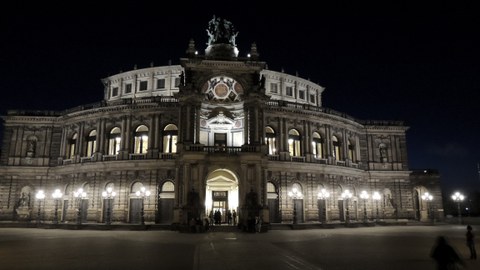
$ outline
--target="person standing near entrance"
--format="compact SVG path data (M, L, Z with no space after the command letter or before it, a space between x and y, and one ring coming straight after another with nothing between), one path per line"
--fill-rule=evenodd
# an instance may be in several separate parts
M233 210L232 213L233 221L233 225L236 225L237 223L237 214L235 210Z
M232 222L232 212L229 210L227 210L227 221L230 226Z
M476 259L477 257L475 246L475 239L472 227L469 224L467 227L466 239L468 248L469 248L470 254L470 259Z

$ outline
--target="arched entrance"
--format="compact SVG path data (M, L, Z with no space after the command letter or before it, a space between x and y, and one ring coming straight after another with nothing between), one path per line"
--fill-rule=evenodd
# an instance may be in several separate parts
M234 173L225 169L219 169L210 173L207 178L206 185L205 207L206 211L206 215L210 217L211 221L217 224L229 224L234 225L233 214L234 210L238 214L239 199L238 184L238 179ZM216 212L217 214L218 220L214 219ZM232 219L228 220L230 215Z

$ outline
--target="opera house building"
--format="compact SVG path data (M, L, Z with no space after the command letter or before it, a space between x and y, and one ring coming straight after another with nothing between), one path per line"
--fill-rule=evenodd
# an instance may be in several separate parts
M246 227L253 220L261 220L265 227L283 223L292 224L358 223L393 220L424 221L443 218L442 198L437 172L409 170L406 135L408 128L402 121L364 120L322 106L322 98L325 88L307 79L279 71L268 70L267 63L260 59L255 43L242 58L236 44L237 32L229 21L214 17L208 24L208 44L199 52L193 39L186 45L186 52L179 65L157 66L135 69L101 79L105 99L60 111L35 111L11 110L4 112L0 164L0 221L66 224L166 224L174 228L218 216L215 222ZM234 221L229 218L234 211L237 216Z

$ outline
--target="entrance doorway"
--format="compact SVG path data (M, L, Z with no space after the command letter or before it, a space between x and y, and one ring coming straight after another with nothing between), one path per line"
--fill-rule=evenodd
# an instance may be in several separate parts
M206 211L205 215L210 218L210 223L217 225L227 224L228 225L234 225L238 219L234 221L234 212L238 214L239 209L238 190L238 181L236 176L231 171L224 169L220 169L212 172L208 175L207 181L205 201Z

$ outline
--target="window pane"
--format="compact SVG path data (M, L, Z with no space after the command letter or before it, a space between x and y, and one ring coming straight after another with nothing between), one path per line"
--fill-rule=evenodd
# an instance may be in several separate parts
M165 79L157 79L157 89L164 89L165 87Z
M140 82L140 86L139 90L141 91L143 91L147 90L148 82L146 81L142 81Z
M127 94L132 92L132 84L128 83L130 84L126 84L125 89L125 93Z

